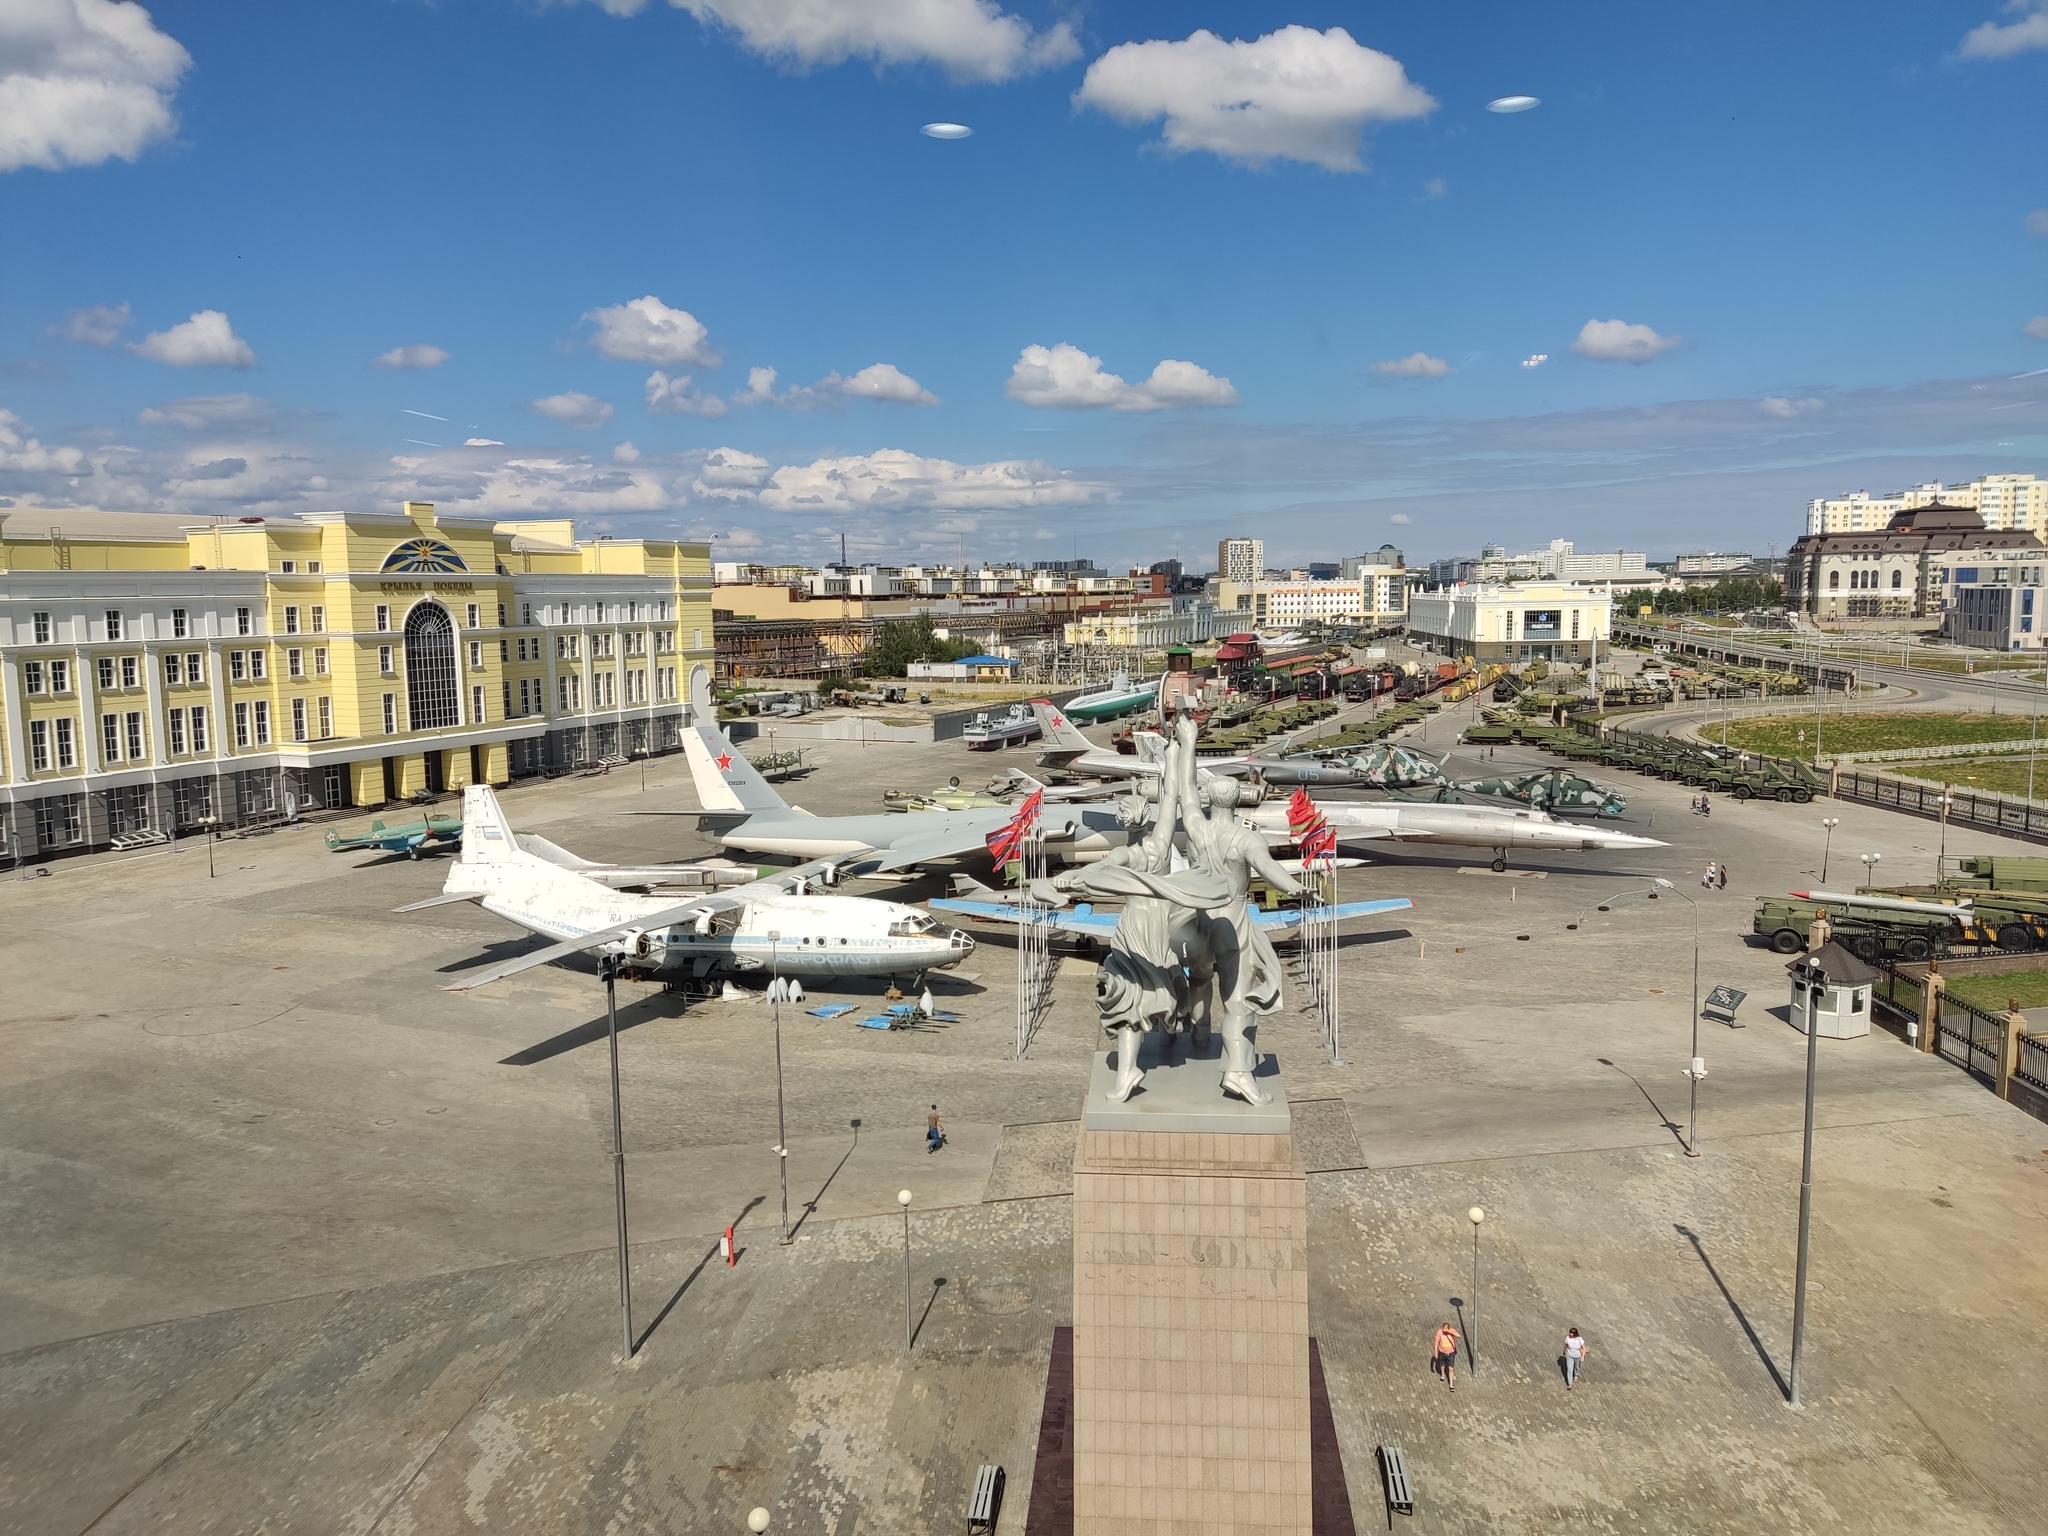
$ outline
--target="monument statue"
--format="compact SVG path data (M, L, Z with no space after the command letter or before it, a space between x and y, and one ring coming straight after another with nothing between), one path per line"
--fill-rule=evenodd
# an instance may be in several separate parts
M1056 904L1072 893L1123 897L1125 904L1097 977L1097 1004L1102 1026L1114 1038L1117 1071L1110 1097L1124 1102L1142 1081L1138 1051L1147 1032L1190 1033L1197 1053L1209 1038L1212 987L1221 993L1223 1017L1223 1091L1258 1105L1268 1098L1255 1083L1256 1062L1250 1031L1256 1018L1280 1007L1283 977L1277 956L1247 911L1252 871L1280 890L1297 894L1302 887L1271 857L1261 836L1236 819L1237 781L1196 773L1194 721L1181 717L1160 774L1158 807L1146 836L1095 864L1065 871L1037 894ZM1178 843L1186 847L1185 867L1175 869ZM1124 810L1125 820L1136 822L1141 806Z

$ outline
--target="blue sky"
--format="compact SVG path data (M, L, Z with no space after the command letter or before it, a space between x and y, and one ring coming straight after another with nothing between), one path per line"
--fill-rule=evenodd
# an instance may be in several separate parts
M1783 547L1809 496L2047 464L2048 356L2048 14L2035 1L1688 8L1611 5L1053 5L865 0L634 0L545 5L509 0L113 4L108 0L12 0L0 61L26 106L0 134L0 493L18 503L230 515L430 498L454 510L573 516L611 531L716 533L734 556L817 557L848 537L869 558L1090 554L1107 562L1204 554L1223 533L1261 532L1278 558L1333 556L1394 540L1418 556L1568 537L1587 547ZM1542 99L1519 115L1485 110L1507 92ZM932 120L972 126L959 142L919 134Z

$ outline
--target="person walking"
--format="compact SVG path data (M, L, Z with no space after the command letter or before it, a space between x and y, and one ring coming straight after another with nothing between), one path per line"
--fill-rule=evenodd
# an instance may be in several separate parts
M927 1147L928 1155L937 1151L943 1145L945 1138L943 1123L936 1103L930 1106L927 1124Z
M1445 1381L1450 1391L1455 1392L1455 1370L1460 1334L1449 1322L1442 1323L1434 1335L1433 1368Z
M1717 864L1715 882L1718 889L1726 890L1728 882L1728 871L1725 862Z
M1587 1342L1576 1327L1568 1328L1564 1346L1565 1373L1567 1390L1572 1390L1584 1363L1587 1353Z
M1710 860L1706 865L1701 878L1701 887L1710 889L1714 887L1716 874L1716 864Z

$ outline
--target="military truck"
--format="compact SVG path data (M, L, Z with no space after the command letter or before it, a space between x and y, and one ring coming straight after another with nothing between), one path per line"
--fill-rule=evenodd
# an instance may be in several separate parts
M1789 897L1758 899L1751 932L1767 939L1773 951L1789 956L1807 949L1814 918L1826 910L1832 937L1868 963L1888 958L1917 963L1946 952L1960 935L1960 925L1947 915L1923 915L1869 908L1847 907Z
M1858 894L1894 898L1969 903L1972 918L1963 928L1974 942L2010 952L2027 952L2048 949L2048 891L2003 891L1951 883L1940 886L1858 887ZM1997 859L1998 864L2038 862L2048 866L2048 861Z
M1971 889L1990 889L2002 892L2048 892L2048 858L2038 857L1981 855L1964 857L1956 861L1960 874L1951 881L1951 885Z

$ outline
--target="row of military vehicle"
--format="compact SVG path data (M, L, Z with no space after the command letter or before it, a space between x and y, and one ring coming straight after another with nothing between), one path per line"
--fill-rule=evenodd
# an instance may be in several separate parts
M1630 770L1741 799L1763 798L1806 804L1823 791L1823 780L1806 765L1665 736L1655 737L1636 732L1613 732L1598 737L1570 728L1545 728L1526 725L1484 725L1467 728L1464 739L1471 743L1528 742L1568 760Z
M1913 963L1952 953L1994 951L2018 953L2048 950L2048 890L2003 890L1951 882L1940 886L1859 887L1854 894L1758 898L1751 929L1780 954L1796 954L1809 946L1814 919L1825 910L1832 937L1870 964L1887 959ZM2048 860L1998 860L2047 865Z

